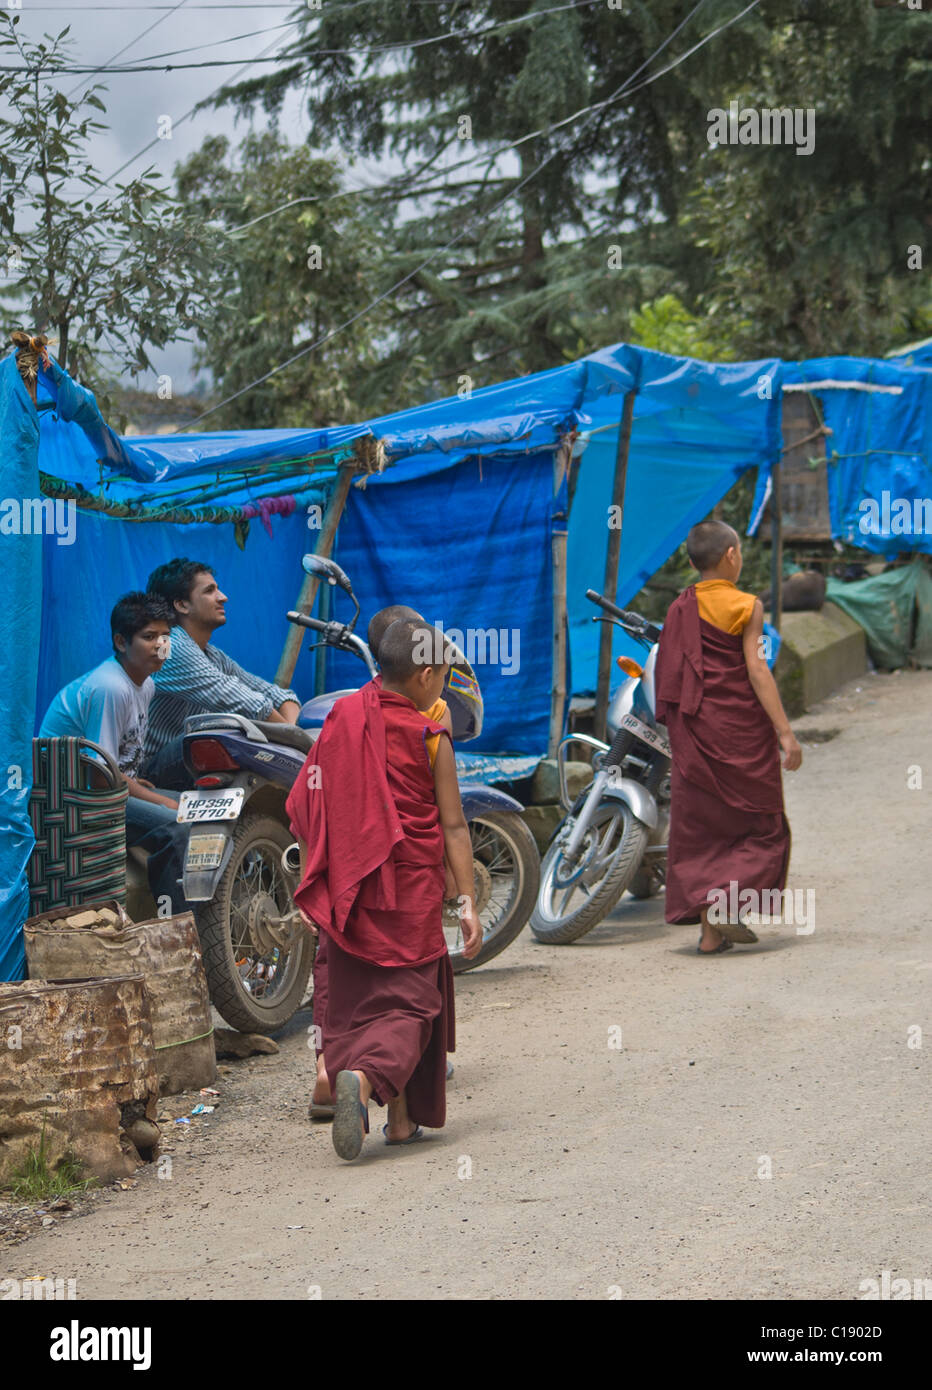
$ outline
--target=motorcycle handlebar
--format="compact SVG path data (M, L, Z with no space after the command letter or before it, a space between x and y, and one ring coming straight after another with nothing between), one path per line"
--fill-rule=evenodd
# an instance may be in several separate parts
M633 612L621 609L594 590L588 589L585 594L588 599L599 606L613 618L617 620L631 635L649 644L659 641L660 627Z
M286 615L288 620L297 625L316 631L328 631L328 623L316 618L307 616L295 611L288 611Z
M587 589L585 596L611 615L626 623L640 624L641 620L638 615L630 613L620 608L592 589Z
M323 634L325 644L341 650L353 652L364 662L371 676L377 675L377 668L366 643L342 624L337 622L327 622L292 610L287 612L286 616L289 621L310 630Z

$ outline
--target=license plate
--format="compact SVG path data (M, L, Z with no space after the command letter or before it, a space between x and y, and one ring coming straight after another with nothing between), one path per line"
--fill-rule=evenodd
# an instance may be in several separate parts
M176 819L180 823L194 823L206 821L229 820L237 819L240 814L244 797L244 789L240 787L218 792L210 796L198 791L185 791L181 793Z
M620 722L621 726L634 734L642 741L667 757L671 758L671 749L668 740L657 731L646 725L632 714L628 713L623 716Z
M221 834L193 834L189 837L185 860L185 869L189 871L214 869L219 867L228 838Z

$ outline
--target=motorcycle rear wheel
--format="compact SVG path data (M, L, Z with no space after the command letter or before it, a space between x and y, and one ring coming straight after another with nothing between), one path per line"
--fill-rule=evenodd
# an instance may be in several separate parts
M272 930L282 933L275 920L293 910L290 883L281 866L281 855L294 841L287 827L273 817L246 813L234 830L232 855L211 901L198 906L196 914L211 1002L231 1027L246 1033L271 1034L283 1027L298 1009L303 1000L314 957L315 942L298 919L286 947L276 943Z
M475 862L478 866L476 877L480 905L478 914L483 927L483 943L477 956L469 960L462 956L462 934L455 922L451 924L445 910L444 923L453 973L463 973L485 964L506 949L526 925L537 897L540 880L540 858L536 843L528 827L517 812L484 812L469 822ZM481 902L483 882L490 892L484 907Z
M544 857L541 868L541 886L530 924L535 937L545 944L566 944L579 938L599 923L618 902L641 864L649 831L624 802L607 798L596 807L579 862L568 872L560 839L566 823L562 824Z

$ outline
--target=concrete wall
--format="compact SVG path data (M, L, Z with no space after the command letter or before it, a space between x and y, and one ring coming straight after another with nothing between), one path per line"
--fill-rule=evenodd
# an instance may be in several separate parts
M790 612L783 615L781 647L774 672L783 702L789 716L793 718L825 698L846 682L867 671L866 635L860 626L832 602L826 602L820 612Z

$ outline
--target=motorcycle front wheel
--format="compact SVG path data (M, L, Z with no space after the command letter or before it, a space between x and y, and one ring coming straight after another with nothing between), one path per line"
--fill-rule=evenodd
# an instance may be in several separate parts
M281 865L282 852L294 841L287 827L272 817L246 813L235 828L231 858L219 882L212 901L199 905L196 915L211 1002L231 1027L245 1033L271 1034L284 1026L301 1005L313 962L315 942L294 913L290 882Z
M560 826L542 861L540 890L530 923L533 934L539 941L549 944L566 944L579 938L600 922L617 903L640 866L649 834L648 827L638 820L625 803L607 798L597 806L587 831L578 860L571 866L564 859L563 846L568 822Z
M453 972L462 973L483 965L503 951L520 933L528 920L537 897L540 880L540 856L532 834L518 813L484 812L469 822L474 862L477 912L483 927L483 942L478 955L469 960L462 955L463 937L455 908L445 907L442 916Z

